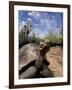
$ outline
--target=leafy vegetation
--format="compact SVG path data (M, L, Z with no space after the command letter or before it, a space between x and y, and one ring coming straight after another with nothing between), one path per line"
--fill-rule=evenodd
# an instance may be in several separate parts
M39 37L33 36L29 36L28 38L26 37L24 32L22 31L20 32L19 33L19 48L28 43L35 43L39 44L41 40Z
M28 41L27 37L26 37L24 32L22 31L20 32L19 33L19 48L23 46L23 45L28 43Z
M63 44L63 34L62 29L58 35L52 32L50 32L45 36L44 40L47 39L48 39L51 44L55 44L58 45L58 44L62 46Z

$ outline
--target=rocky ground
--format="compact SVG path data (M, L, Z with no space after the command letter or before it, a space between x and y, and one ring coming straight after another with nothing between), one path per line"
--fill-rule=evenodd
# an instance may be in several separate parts
M63 75L63 49L59 46L55 46L57 47L51 47L49 51L47 52L46 57L47 59L50 63L48 67L53 73L54 77L62 77Z

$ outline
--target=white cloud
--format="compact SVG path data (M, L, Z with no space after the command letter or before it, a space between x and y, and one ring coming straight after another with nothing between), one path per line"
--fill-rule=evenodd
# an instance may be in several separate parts
M29 12L28 15L31 16L32 16L32 12Z
M28 15L34 17L35 20L37 21L34 26L34 32L39 33L39 35L40 37L44 37L48 32L53 32L53 33L56 33L59 34L60 28L58 27L58 24L56 19L56 16L53 15L48 15L48 13L40 13L40 12L29 12ZM38 21L37 20L38 20ZM38 22L38 23L37 23Z
M42 19L40 19L40 21L42 24L44 20Z
M25 21L21 20L23 21L19 22L19 23L18 27L19 29L20 32L26 23L26 19ZM31 18L27 18L28 21L32 21L32 19Z
M46 23L46 26L50 26L50 23Z
M57 27L54 33L58 35L59 35L61 30L62 30L62 27L58 27L58 29Z
M40 22L44 24L45 22L45 24L49 22L50 21L46 18L47 19L40 19Z
M32 21L32 19L31 18L27 18L27 20Z
M38 26L38 24L35 24L35 26Z
M24 25L25 23L25 21L22 21L21 24Z
M29 16L33 16L35 19L39 19L41 15L39 14L41 13L33 11L28 13Z
M21 21L21 23L20 21L18 27L19 29L20 32L24 26L26 22L25 21Z
M56 29L57 27L57 23L54 17L52 15L52 19L47 18L47 17L44 19L41 18L40 20L40 24L44 26L46 26L47 29L52 30Z

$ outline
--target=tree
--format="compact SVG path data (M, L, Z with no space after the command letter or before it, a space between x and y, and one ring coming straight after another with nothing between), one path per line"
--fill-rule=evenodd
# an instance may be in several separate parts
M27 21L25 25L24 24L24 29L25 35L28 39L29 36L29 32L30 33L32 29L32 25L30 21Z

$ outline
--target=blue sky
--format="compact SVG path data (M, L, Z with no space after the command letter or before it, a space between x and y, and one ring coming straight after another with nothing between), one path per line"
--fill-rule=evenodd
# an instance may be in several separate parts
M33 32L41 37L43 37L49 33L50 32L52 32L58 34L59 33L63 26L63 13L55 12L44 12L40 11L42 12L38 11L29 11L19 10L18 15L19 29L19 31L23 28L26 22L26 21L30 21L32 24L32 29L31 33L33 33Z

